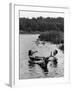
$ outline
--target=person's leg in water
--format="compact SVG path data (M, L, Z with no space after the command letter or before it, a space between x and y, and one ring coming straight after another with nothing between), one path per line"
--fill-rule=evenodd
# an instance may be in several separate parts
M43 58L44 61L41 63L37 63L41 68L46 76L47 73L48 75L48 70L47 66L48 62L49 62L47 58Z

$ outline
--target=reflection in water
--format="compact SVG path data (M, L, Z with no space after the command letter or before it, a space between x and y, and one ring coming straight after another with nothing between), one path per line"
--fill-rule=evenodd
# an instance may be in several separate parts
M41 42L36 42L36 41L38 37L38 35L20 35L20 63L19 68L20 66L19 70L20 68L19 73L19 77L20 79L31 78L47 77L62 77L64 74L64 55L62 51L57 48L57 46L50 43L43 42L45 43ZM37 52L33 55L34 57L37 56L42 57L46 57L50 56L50 55L52 51L52 56L54 53L55 57L56 59L57 57L57 62L56 61L54 62L50 61L53 60L53 57L51 57L49 58L50 62L49 61L46 67L48 68L46 70L48 70L48 74L47 71L45 73L44 70L41 68L45 68L41 66L44 66L40 64L42 64L46 63L44 62L42 63L41 61L39 65L39 63L35 62L36 63L38 64L35 64L30 65L29 63L30 59L28 55L28 51L30 50L37 51L39 52ZM58 63L57 64L56 68L54 65L56 65L53 63ZM57 53L59 54L56 54Z

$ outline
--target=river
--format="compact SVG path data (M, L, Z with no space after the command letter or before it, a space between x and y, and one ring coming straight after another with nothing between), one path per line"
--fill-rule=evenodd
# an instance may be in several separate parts
M45 43L44 45L40 43L39 43L37 46L36 41L39 35L35 35L27 34L29 35L25 34L20 34L19 37L19 51L20 49L19 54L19 63L20 61L19 66L19 79L23 79L38 78L46 78L47 76L47 78L62 77L64 76L64 55L62 51L58 49L57 45L49 43ZM41 56L45 56L45 57L50 55L50 53L54 51L56 48L58 50L58 54L56 56L58 59L58 64L56 68L55 68L51 66L50 67L50 63L48 64L49 72L47 75L44 74L42 69L37 65L34 65L36 66L30 69L28 65L28 61L29 59L28 54L28 50L31 50L29 49L33 50L37 50L38 52L34 55Z

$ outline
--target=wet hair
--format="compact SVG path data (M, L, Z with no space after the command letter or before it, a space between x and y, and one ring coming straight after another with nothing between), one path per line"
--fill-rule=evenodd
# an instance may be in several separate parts
M58 52L56 49L53 53L54 57Z
M57 59L58 58L54 58L53 63L55 68L56 66L57 68L57 62L58 64Z
M31 56L32 54L32 50L29 50L28 52L28 56Z

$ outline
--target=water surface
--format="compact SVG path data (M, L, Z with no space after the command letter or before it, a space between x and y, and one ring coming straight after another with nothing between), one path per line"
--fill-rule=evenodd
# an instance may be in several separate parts
M31 35L20 34L19 39L20 46L18 47L20 48L19 55L20 60L18 61L20 61L19 68L19 77L20 79L24 79L28 78L26 79L31 78L41 78L39 77L43 78L48 77L54 78L52 77L63 77L64 75L64 55L62 51L58 49L57 45L49 43L49 42L44 44L44 46L42 43L38 44L36 44L36 41L39 35L33 35L29 34ZM57 68L55 68L49 65L52 63L49 63L47 67L49 68L49 72L46 76L44 73L42 69L37 65L34 65L36 66L30 69L28 65L28 61L29 59L28 54L28 50L30 50L31 49L35 51L35 50L39 51L35 54L33 55L38 56L45 56L45 57L49 56L51 52L53 52L56 48L58 50L58 54L56 56L58 59L58 64Z

